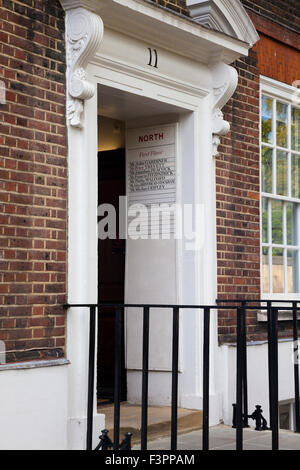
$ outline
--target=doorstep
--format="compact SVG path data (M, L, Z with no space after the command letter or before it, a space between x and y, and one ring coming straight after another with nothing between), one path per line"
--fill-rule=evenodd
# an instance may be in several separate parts
M170 436L171 422L171 407L148 406L148 440L152 440L158 438ZM132 440L133 443L137 443L141 435L141 406L132 404L122 401L120 409L120 439L127 432L133 433ZM178 408L178 434L181 434L202 429L202 411ZM113 437L114 408L113 404L98 404L98 413L105 414L105 425L109 432L109 437Z

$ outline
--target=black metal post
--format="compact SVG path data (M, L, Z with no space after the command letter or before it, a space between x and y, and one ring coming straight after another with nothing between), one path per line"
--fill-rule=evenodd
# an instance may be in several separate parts
M272 302L268 300L267 305L267 320L268 342L268 370L269 392L269 396L270 422L270 427L272 430L272 421L271 406L272 401L273 403L272 377L271 356L271 330L272 318L271 314Z
M210 349L210 309L205 307L204 312L204 322L203 345L203 417L202 450L209 450L209 369L210 363L209 359Z
M244 311L242 317L242 327L243 349L243 425L246 429L249 427L248 418L248 392L247 369L247 329L246 306L246 302L242 300L242 307Z
M297 315L297 302L293 302L293 324L294 354L294 376L295 398L295 432L300 433L300 414L299 391L299 351L298 338Z
M179 353L178 349L179 345L179 308L174 306L173 311L173 334L172 357L172 392L171 415L171 450L177 450L177 433L178 411L178 361Z
M116 312L115 335L115 356L114 391L114 450L119 450L120 426L120 400L121 378L121 345L122 325L121 321L122 309L117 307Z
M141 450L147 450L147 437L148 415L148 380L149 358L149 307L144 307L143 312L143 361L142 384L142 409L141 432Z
M95 335L96 309L93 305L90 309L90 316L89 320L90 324L89 333L89 355L88 378L88 387L87 420L87 426L86 449L88 450L92 450L93 426L94 389L95 360Z
M270 339L270 360L269 369L271 372L271 378L272 400L270 404L270 408L272 436L272 450L279 450L279 428L278 405L278 308L272 308L271 311Z
M242 408L243 394L243 346L242 327L243 321L244 309L238 306L237 311L237 351L236 360L237 366L236 374L237 372L236 383L236 446L237 451L243 450L243 412Z

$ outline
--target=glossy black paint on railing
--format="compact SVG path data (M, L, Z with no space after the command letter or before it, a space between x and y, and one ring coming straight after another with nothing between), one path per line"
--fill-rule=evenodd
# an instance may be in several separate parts
M236 402L234 410L234 426L236 430L236 450L243 450L243 429L248 426L248 418L256 416L256 412L251 415L248 414L247 354L247 335L246 310L262 310L267 311L268 332L268 362L270 417L270 428L272 432L272 450L279 450L278 388L278 312L282 310L292 312L294 351L295 357L298 353L298 334L297 313L300 309L300 302L292 301L283 301L277 302L262 300L220 300L214 305L169 305L147 304L117 304L111 303L66 305L65 308L75 307L90 308L89 356L88 390L87 429L87 450L92 450L93 412L96 330L96 307L115 307L116 322L115 331L115 366L114 413L114 442L110 441L106 430L103 430L97 450L111 447L115 450L129 450L131 436L128 432L120 445L120 400L121 378L121 353L122 331L121 326L125 308L139 308L143 310L143 329L142 340L143 344L142 363L142 389L141 438L141 450L147 450L148 406L149 348L149 320L151 310L158 308L163 309L173 309L172 361L171 429L171 450L177 450L178 390L179 323L179 317L180 311L189 310L198 310L203 313L203 411L202 450L209 450L209 381L210 359L210 323L211 311L226 309L236 311ZM299 378L299 362L295 360L294 367L295 401L295 410L296 414L295 427L296 432L300 433Z

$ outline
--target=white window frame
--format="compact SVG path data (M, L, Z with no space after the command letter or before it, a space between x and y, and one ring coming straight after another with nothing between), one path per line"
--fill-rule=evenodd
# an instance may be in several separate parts
M295 95L295 87L286 84L261 75L260 80L260 136L259 140L260 150L260 228L262 231L262 201L263 197L273 200L279 200L289 202L293 202L299 204L298 211L298 226L297 231L299 239L298 241L298 245L290 248L299 249L298 264L298 293L262 293L262 281L261 284L261 299L278 300L300 300L300 199L284 196L278 196L267 193L263 193L261 190L261 171L262 151L261 153L262 143L261 114L262 114L261 103L262 95L268 96L271 98L287 104L291 107L300 107L295 104L292 97ZM275 143L271 144L263 143L266 147L282 150L288 152L288 178L290 178L291 160L291 152L296 153L291 148L291 143L290 134L291 130L290 113L289 111L288 131L289 135L288 136L289 141L286 149L276 146ZM260 263L261 281L263 275L262 252L262 247L268 245L268 244L263 244L261 238L260 249ZM284 238L283 242L280 246L280 248L289 248ZM274 113L273 122L276 122L276 105L272 108ZM284 255L284 275L286 275L286 258ZM270 287L272 284L272 277L270 274L269 283ZM271 243L269 238L269 245L276 246L277 245ZM270 220L267 228L270 230ZM269 259L269 264L273 262ZM270 208L269 210L269 219L270 217ZM273 166L275 160L273 158Z

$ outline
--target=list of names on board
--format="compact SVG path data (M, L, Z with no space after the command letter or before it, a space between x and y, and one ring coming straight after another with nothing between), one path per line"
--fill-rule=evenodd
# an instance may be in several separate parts
M148 204L175 203L176 199L176 125L169 125L156 128L133 129L128 131L127 136L127 175L129 204L140 203L148 205Z

